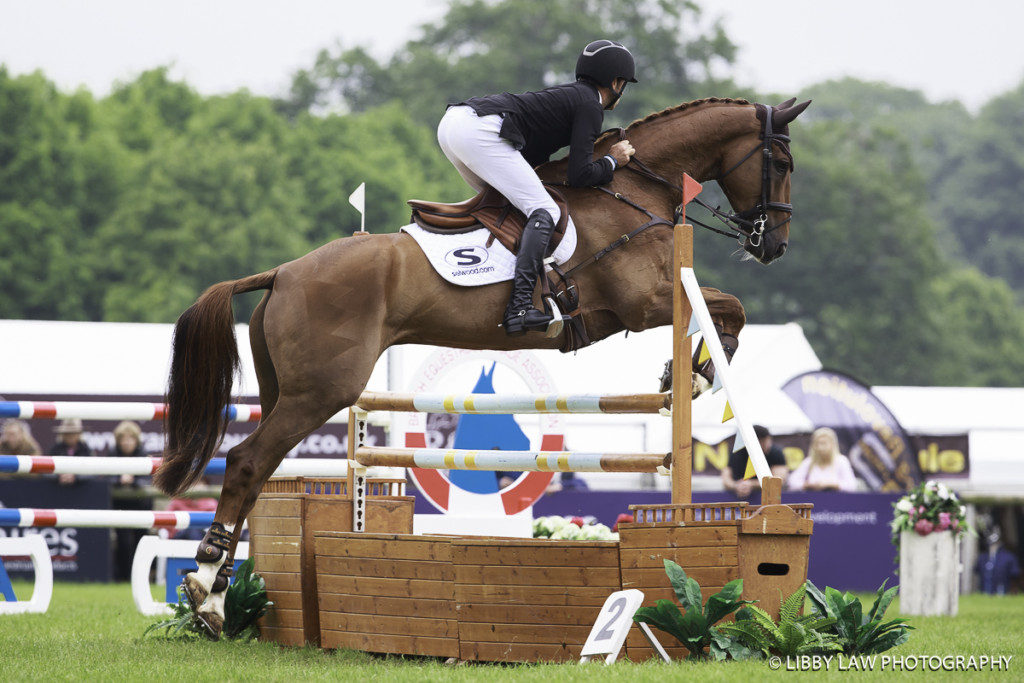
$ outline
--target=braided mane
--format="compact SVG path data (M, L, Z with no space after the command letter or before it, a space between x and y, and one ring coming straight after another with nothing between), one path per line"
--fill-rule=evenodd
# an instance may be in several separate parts
M726 104L749 105L753 103L743 99L711 97L678 104L648 115L629 124L624 130L629 131L639 126L664 117L707 104ZM596 144L612 137L618 138L617 128L603 133L595 142Z

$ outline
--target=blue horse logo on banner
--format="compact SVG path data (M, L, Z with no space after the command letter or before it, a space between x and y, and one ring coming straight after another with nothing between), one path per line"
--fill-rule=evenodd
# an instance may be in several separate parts
M456 449L487 450L529 450L531 443L512 415L469 415L459 416L452 447ZM498 478L502 474L490 471L452 470L447 474L451 483L467 491L480 494L496 493L498 489ZM484 366L472 391L475 394L494 394L493 377L497 363L492 363L489 372Z

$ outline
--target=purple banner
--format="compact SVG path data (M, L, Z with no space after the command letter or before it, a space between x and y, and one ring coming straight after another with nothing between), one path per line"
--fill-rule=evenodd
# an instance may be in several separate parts
M906 432L889 410L864 384L842 373L824 370L806 373L791 380L781 388L801 409L816 426L832 428L837 434L840 450L848 456L855 472L872 490L893 492L910 490L922 479L915 450Z

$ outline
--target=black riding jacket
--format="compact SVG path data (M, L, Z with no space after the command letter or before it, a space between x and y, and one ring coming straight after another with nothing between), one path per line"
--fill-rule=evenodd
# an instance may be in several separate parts
M609 156L593 160L594 141L602 130L604 110L596 87L583 81L555 86L540 91L517 94L505 93L473 98L457 104L470 106L478 116L500 114L504 119L499 135L510 142L534 168L546 162L553 153L569 144L568 181L571 186L586 186L606 184L612 180L614 163Z

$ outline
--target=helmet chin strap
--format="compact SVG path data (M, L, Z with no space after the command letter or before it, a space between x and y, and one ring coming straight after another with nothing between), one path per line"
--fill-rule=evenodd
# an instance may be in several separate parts
M612 95L609 102L604 106L604 110L609 110L614 107L617 102L621 97L625 90L626 84L623 84L621 88L617 91L610 87L607 89L611 91Z

